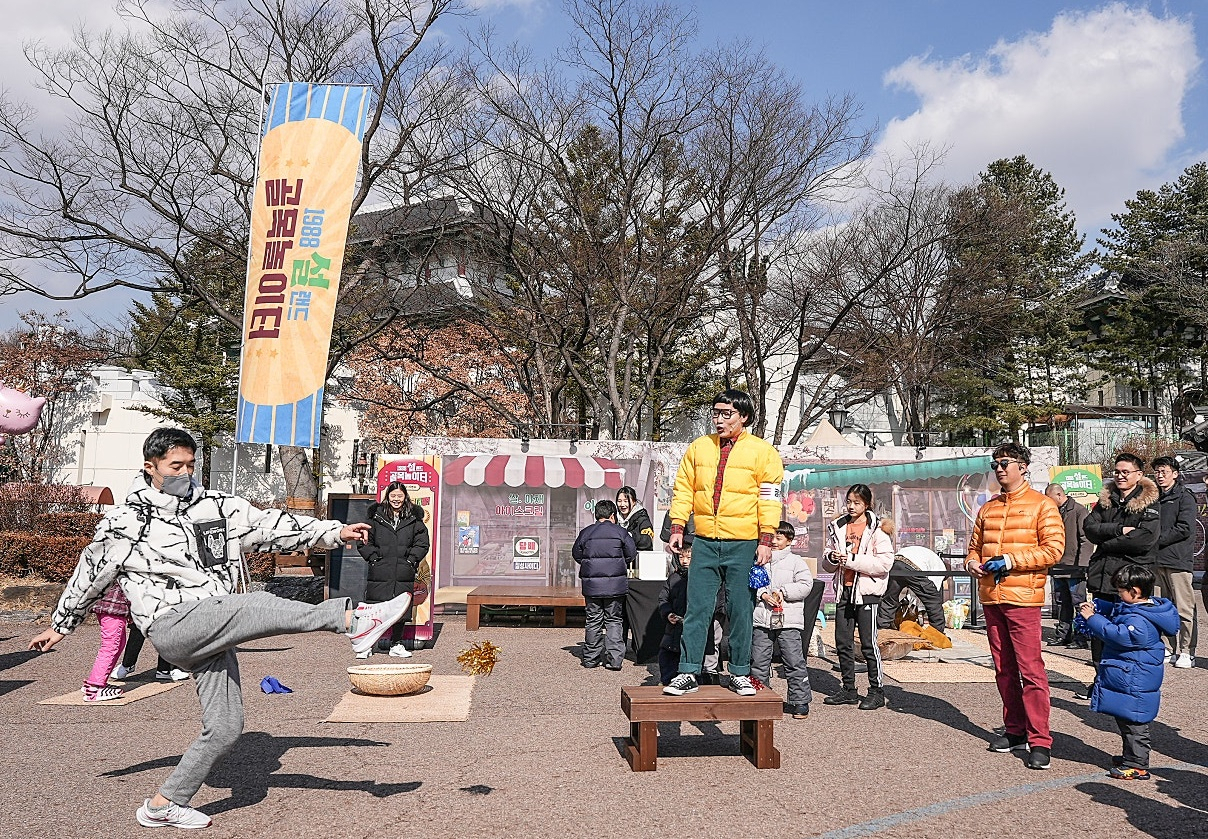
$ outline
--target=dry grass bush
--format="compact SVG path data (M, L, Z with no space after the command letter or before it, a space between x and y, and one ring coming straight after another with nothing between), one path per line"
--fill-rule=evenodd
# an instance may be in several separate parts
M35 522L35 531L46 535L57 536L92 537L98 524L104 516L94 512L66 512L43 513L37 516Z
M1109 475L1115 464L1115 455L1126 451L1139 457L1145 462L1147 470L1155 457L1174 456L1181 452L1195 449L1192 445L1184 441L1149 435L1135 435L1123 439L1114 453L1102 464L1105 475Z
M33 533L39 532L39 517L50 514L95 512L95 505L88 500L81 487L28 483L7 483L0 486L0 531L17 531Z
M72 575L82 551L92 539L88 536L49 536L24 532L0 531L0 574L18 577L34 576L49 582L65 582Z

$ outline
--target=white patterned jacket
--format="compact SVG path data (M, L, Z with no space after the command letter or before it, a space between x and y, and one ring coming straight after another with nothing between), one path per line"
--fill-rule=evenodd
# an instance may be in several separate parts
M90 606L103 595L108 586L116 580L130 602L131 620L144 634L155 619L184 603L233 593L241 580L244 552L263 550L298 551L318 545L331 549L339 547L342 524L272 509L258 510L246 499L196 487L190 499L180 499L152 488L141 473L130 489L125 503L111 510L98 525L92 542L87 546L52 615L51 626L57 633L68 634L82 623Z

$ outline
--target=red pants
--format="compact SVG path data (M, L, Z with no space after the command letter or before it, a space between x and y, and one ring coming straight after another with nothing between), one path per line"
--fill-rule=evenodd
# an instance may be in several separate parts
M986 604L983 609L996 675L998 689L1004 703L1003 718L1007 735L1026 735L1031 747L1052 748L1052 738L1049 727L1050 707L1049 684L1041 653L1041 608L1000 604Z

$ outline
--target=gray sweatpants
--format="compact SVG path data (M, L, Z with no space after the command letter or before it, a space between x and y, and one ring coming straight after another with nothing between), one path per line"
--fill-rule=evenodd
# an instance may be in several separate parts
M623 665L625 648L623 630L624 597L585 597L585 638L582 656L582 662L589 665L602 663L615 669Z
M787 684L787 703L794 706L807 705L813 700L802 639L802 630L798 628L785 628L773 630L755 626L753 630L751 659L752 663L751 675L769 685L774 646L778 646L780 650Z
M234 745L242 731L244 719L238 664L234 648L241 643L278 635L321 631L344 632L346 611L352 606L347 598L328 600L316 605L287 600L265 592L220 596L185 604L155 620L146 632L159 653L178 666L192 671L202 711L202 730L158 792L178 805L187 805L205 780L211 769Z

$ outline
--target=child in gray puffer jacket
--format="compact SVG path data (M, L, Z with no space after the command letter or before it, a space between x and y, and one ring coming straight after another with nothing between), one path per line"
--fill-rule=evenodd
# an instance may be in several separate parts
M813 578L807 563L789 550L796 532L790 523L781 521L774 535L772 558L766 567L771 584L756 591L756 604L753 615L752 660L752 677L767 685L770 680L771 665L774 646L779 646L788 688L788 703L796 720L808 717L812 693L809 682L802 636L806 626L803 602L813 587ZM808 625L813 629L812 615Z

